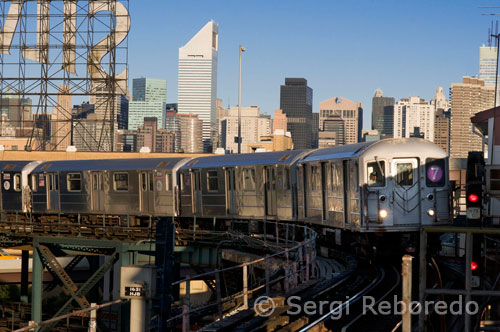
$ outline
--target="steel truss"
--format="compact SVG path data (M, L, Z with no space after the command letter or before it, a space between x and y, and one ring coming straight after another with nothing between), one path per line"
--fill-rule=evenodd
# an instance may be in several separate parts
M0 112L9 114L8 126L13 130L2 129L0 137L26 137L26 150L65 150L68 145L77 145L78 150L95 151L115 151L115 138L122 98L128 95L128 34L130 23L128 0L0 0ZM90 119L75 112L72 105L88 101L94 105L94 115ZM7 98L21 100L18 104L8 106ZM1 127L7 127L2 120Z

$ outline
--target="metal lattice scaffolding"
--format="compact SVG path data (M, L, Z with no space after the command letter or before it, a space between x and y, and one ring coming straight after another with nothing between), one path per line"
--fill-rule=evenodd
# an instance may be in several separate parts
M97 151L115 151L114 135L117 129L125 128L128 97L128 34L130 26L130 18L128 10L128 0L96 0L90 1L78 0L0 0L0 139L25 139L25 148L37 150L65 150L68 145L76 145L78 150ZM86 106L73 108L76 103Z

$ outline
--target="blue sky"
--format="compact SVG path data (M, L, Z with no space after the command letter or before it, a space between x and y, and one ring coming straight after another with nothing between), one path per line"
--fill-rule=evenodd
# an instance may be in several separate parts
M238 62L238 45L242 44L246 49L243 60L243 82L242 105L258 105L264 113L271 113L279 107L280 87L286 77L305 77L313 91L313 112L319 112L319 102L338 95L362 103L365 111L364 128L370 128L371 99L376 88L381 88L386 96L398 98L416 95L428 100L433 97L437 86L443 86L446 95L452 82L460 82L463 75L477 75L479 46L487 41L488 28L495 16L485 16L480 14L496 12L500 13L500 9L483 9L478 6L500 6L493 0L472 1L452 0L440 1L374 0L342 1L335 0L321 1L269 0L265 1L205 0L162 1L158 0L131 0L129 4L132 23L129 38L129 57L130 79L138 77L167 78L167 101L177 102L177 77L178 49L212 18L219 26L218 97L223 99L225 106L237 104Z

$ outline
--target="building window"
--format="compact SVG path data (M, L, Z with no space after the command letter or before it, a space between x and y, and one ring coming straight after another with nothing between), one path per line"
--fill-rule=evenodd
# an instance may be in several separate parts
M255 169L253 168L245 168L244 170L243 168L244 184L244 190L248 191L252 191L255 190Z
M21 191L21 174L15 174L14 177L14 190L18 192Z
M68 173L67 176L67 190L70 192L80 192L81 190L81 174L79 173Z
M129 180L129 176L128 173L114 173L114 190L117 191L128 191Z
M217 191L219 190L218 181L218 175L217 171L208 171L207 174L207 185L208 191Z

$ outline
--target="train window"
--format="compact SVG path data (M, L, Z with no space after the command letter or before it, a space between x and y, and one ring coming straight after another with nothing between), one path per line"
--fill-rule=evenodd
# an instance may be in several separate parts
M385 185L385 175L384 177L385 169L385 162L383 161L374 161L376 162L371 162L367 163L367 179L368 177L367 183L369 187L384 187Z
M289 190L291 189L290 178L290 172L289 168L285 168L283 177L284 177L283 181L284 185L284 189L288 191Z
M217 171L213 170L207 172L207 187L208 191L217 191L219 190L218 181L218 175Z
M19 192L20 190L21 192L21 174L15 174L14 177L14 190Z
M128 173L114 173L114 178L113 176L114 182L114 190L117 191L128 191L129 181L129 177Z
M31 189L33 192L37 192L38 188L38 176L36 174L32 174L31 177Z
M171 191L171 174L167 173L166 176L166 181L165 183L166 191Z
M54 183L55 190L59 190L59 178L58 174L54 174L54 179L55 185Z
M48 181L49 191L50 191L54 190L53 185L53 175L51 172L49 175L48 173L48 178L47 183Z
M255 190L255 169L253 168L245 168L243 169L244 183L244 190L248 191L252 191Z
M445 185L445 172L444 174L445 166L445 161L442 159L432 159L430 158L426 160L426 183L427 187L441 187Z
M402 186L412 186L413 184L413 164L411 163L397 163L396 169L397 173L396 177L397 185Z
M67 190L70 192L80 192L81 190L81 174L79 173L68 173L67 176Z
M149 190L149 191L153 192L154 190L154 180L153 175L152 173L148 173Z
M317 191L320 183L319 182L319 171L318 173L319 167L317 166L311 166L311 190L313 191Z
M141 183L142 191L146 191L147 189L147 174L145 173L141 173Z
M283 190L283 172L281 167L278 167L277 170L277 186L278 190Z
M343 191L343 181L342 164L340 163L332 163L331 166L331 191L335 193L339 193Z

